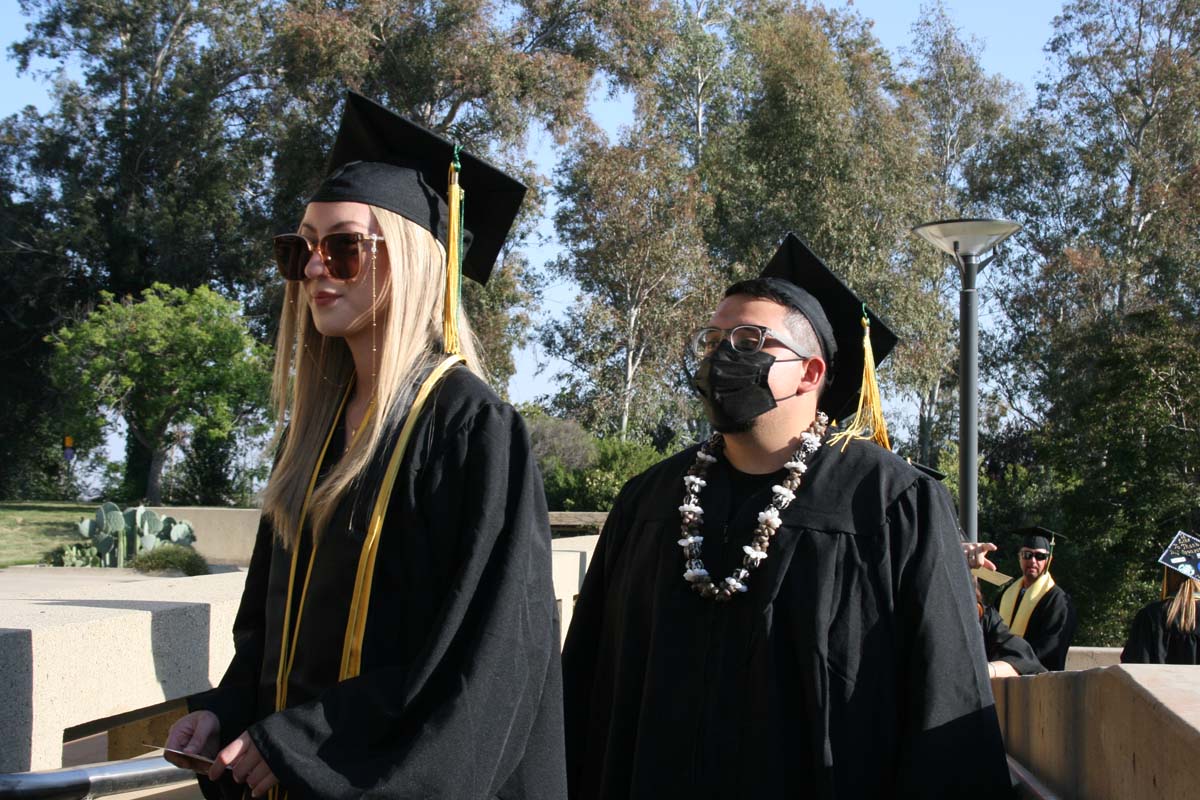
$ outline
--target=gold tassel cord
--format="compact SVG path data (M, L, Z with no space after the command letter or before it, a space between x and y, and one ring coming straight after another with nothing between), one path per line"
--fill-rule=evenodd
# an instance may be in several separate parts
M841 444L843 451L852 439L873 441L886 449L891 449L886 423L882 411L882 402L875 367L875 361L870 336L870 324L864 304L861 322L864 331L863 344L864 366L857 410L851 419L846 421L844 429L830 438L830 446Z
M443 331L445 352L449 354L461 354L458 326L461 286L463 192L458 180L461 167L458 154L460 149L456 145L453 160L450 165L448 179L448 194L449 220L447 238L447 274L443 312Z

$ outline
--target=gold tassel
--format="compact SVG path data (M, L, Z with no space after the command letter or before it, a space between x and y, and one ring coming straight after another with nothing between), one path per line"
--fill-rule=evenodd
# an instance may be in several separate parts
M458 319L461 289L462 229L462 209L463 193L458 180L460 164L456 145L454 159L449 166L448 191L449 220L447 240L447 263L443 321L444 347L446 354L459 354L461 350L458 328Z
M845 428L830 438L830 447L841 442L843 452L850 440L854 439L874 441L885 449L891 449L885 420L883 416L881 397L875 369L875 362L870 337L870 324L864 304L861 324L864 330L863 342L864 362L862 381L857 409L853 417L845 422Z

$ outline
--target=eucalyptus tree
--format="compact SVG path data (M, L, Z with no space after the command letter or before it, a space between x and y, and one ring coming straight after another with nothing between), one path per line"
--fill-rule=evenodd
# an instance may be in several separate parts
M661 132L649 127L627 130L618 143L610 145L602 135L581 141L560 168L557 190L562 202L555 216L556 229L567 251L549 266L554 275L572 279L581 289L571 314L542 326L542 342L547 352L570 365L559 377L564 384L554 402L559 410L578 419L595 432L620 435L646 434L665 416L677 416L689 398L680 374L686 331L710 311L718 284L708 258L701 227L708 203L683 163L683 155L667 144Z

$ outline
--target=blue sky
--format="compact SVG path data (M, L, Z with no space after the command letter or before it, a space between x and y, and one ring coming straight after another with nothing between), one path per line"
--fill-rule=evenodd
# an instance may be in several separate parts
M1059 11L1059 3L1033 0L1011 0L1002 4L989 0L944 0L948 14L965 35L976 37L981 46L981 61L988 72L997 73L1025 87L1026 94L1031 98L1045 64L1043 48L1050 36L1052 21ZM923 4L915 0L844 0L830 5L850 7L874 22L874 32L886 48L896 55L908 44L912 24L918 19ZM0 116L9 115L30 103L44 110L49 107L48 84L28 74L17 77L15 62L8 58L0 67L3 90L0 94ZM548 364L539 375L537 368L548 360L535 346L517 353L517 373L508 388L513 402L529 401L553 391L554 364ZM592 109L610 135L630 121L632 112L627 98L606 99L597 95ZM26 22L16 0L0 0L0 25L10 43L24 37ZM557 316L569 313L574 296L573 286L560 284L548 286L543 314ZM540 241L527 249L532 264L539 267L559 252L548 218L539 228ZM555 164L559 156L547 137L535 135L531 141L537 163Z

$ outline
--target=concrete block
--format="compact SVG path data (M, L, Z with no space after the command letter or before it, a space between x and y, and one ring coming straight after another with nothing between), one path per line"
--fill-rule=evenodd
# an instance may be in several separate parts
M1194 793L1193 773L1200 748L1200 669L1191 666L1129 665L1072 672L993 680L1006 750L1061 797L1093 800L1130 800L1192 797Z
M1071 647L1068 652L1065 667L1067 671L1074 671L1119 665L1122 648L1098 647Z
M248 566L251 557L262 510L255 508L192 507L154 507L153 511L162 516L168 515L191 523L196 536L194 547L210 564Z
M185 697L216 685L233 655L231 629L245 580L244 570L189 578L147 578L128 570L27 569L0 572L0 726L10 744L0 749L0 773L60 768L64 731ZM561 611L563 636L569 626L574 604L598 537L578 536L553 540L552 553L555 591ZM203 518L190 509L162 509L197 526L198 545L207 540L224 559L238 560L238 541L253 541L251 515L245 510L214 509L222 513ZM118 727L114 744L124 756L132 745ZM220 529L229 535L224 539L214 533ZM150 735L139 729L130 736Z
M232 624L244 582L244 573L238 572L189 578L124 580L120 573L105 583L104 574L118 570L93 570L86 580L67 574L60 584L55 570L45 569L27 573L38 577L37 585L22 591L8 590L0 593L0 727L11 746L0 747L0 773L60 768L65 729L176 699L211 687L220 677L232 656Z

